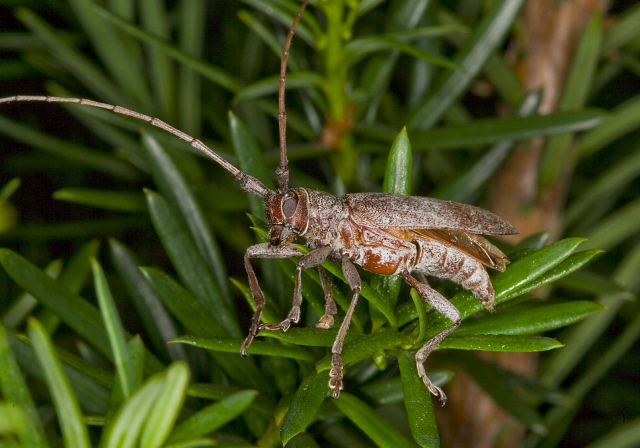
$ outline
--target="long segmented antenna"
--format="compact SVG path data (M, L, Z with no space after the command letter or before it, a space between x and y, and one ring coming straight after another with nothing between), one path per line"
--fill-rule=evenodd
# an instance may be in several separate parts
M288 191L289 178L289 174L286 139L286 120L285 97L286 71L288 58L292 40L295 33L295 29L309 1L305 0L301 5L288 32L281 57L281 64L278 95L278 114L279 134L280 156L280 162L276 172L279 193L283 194Z
M57 103L71 103L104 109L138 119L149 123L185 141L221 166L235 176L238 180L242 189L258 196L265 197L269 191L257 178L246 174L222 158L204 143L157 118L153 117L122 107L86 99L57 97L51 96L19 96L0 98L0 103L21 102L25 101ZM286 123L285 100L286 69L289 52L296 27L309 1L305 0L301 5L288 32L281 57L281 65L278 96L278 121L279 127L280 161L276 174L280 193L286 193L288 189L289 174L286 141Z
M27 101L57 103L71 103L100 108L135 118L149 123L187 142L192 146L213 160L237 178L242 189L258 196L265 197L269 191L257 178L246 174L222 158L210 148L199 140L183 132L159 119L121 107L86 99L70 98L47 96L13 96L0 99L0 103L6 103Z

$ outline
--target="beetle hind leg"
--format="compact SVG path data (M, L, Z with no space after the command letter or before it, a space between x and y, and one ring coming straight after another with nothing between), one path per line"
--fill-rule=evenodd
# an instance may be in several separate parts
M443 340L461 324L461 314L450 302L439 293L427 284L419 282L406 271L400 274L406 282L418 292L418 293L430 306L453 322L453 324L439 333L422 346L417 352L415 357L418 374L431 393L437 397L443 406L446 402L446 395L439 387L435 386L427 376L424 364L429 355L438 345Z
M425 385L433 395L437 397L443 406L446 403L447 399L446 395L441 388L434 385L427 375L424 364L429 355L442 340L443 340L460 325L460 320L438 334L422 346L415 354L416 365L419 377L420 377Z

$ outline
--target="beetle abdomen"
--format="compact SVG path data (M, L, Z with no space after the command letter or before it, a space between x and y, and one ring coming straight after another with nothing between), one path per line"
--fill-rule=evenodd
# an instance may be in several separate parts
M414 242L418 250L413 270L429 275L453 281L474 294L486 308L492 309L494 301L494 291L488 274L483 264L467 255L463 252L426 238L416 238Z

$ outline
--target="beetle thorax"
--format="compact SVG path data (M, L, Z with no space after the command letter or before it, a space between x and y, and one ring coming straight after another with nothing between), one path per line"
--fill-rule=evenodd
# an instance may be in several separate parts
M322 191L314 190L307 190L309 198L309 226L306 234L307 244L310 248L325 246L332 246L335 250L341 246L340 227L339 223L348 218L348 212L343 199Z

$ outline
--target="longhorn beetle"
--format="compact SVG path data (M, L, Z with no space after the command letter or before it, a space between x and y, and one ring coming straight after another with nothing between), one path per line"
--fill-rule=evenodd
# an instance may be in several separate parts
M106 109L145 121L186 141L234 175L243 190L264 198L269 242L250 246L245 253L244 262L256 307L247 336L242 345L241 354L246 357L248 347L261 329L285 331L300 319L302 270L317 266L326 299L325 312L314 327L326 329L332 325L337 312L328 275L320 263L330 260L340 263L345 278L352 292L352 298L332 348L332 366L329 383L333 398L338 398L343 387L343 366L341 354L346 333L359 297L361 282L355 264L374 273L401 277L432 307L453 323L427 342L415 355L418 373L426 386L444 404L446 400L444 392L430 381L425 372L424 363L435 347L461 324L461 314L448 300L428 284L423 275L429 275L450 280L471 291L487 309L493 310L494 291L485 266L502 271L508 262L506 255L478 234L503 235L519 233L510 223L490 212L474 206L437 199L381 193L359 193L336 197L328 193L304 188L289 188L289 174L286 141L285 87L287 61L295 29L308 2L304 0L288 32L282 53L278 94L278 113L280 161L276 171L278 191L270 191L257 179L240 171L200 141L158 119L120 107L85 99L44 96L16 96L0 99L0 103L31 101L74 103ZM301 256L296 266L292 308L281 323L260 323L265 300L251 263L254 258L282 259ZM304 237L310 252L305 254L292 244L299 237ZM419 281L411 273L417 272Z

